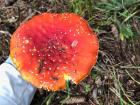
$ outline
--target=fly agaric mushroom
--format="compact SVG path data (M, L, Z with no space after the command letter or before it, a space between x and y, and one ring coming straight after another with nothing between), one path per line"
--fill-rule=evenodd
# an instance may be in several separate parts
M97 58L99 45L98 40L96 35L89 26L87 22L81 17L75 14L71 13L64 13L60 14L50 13L43 13L39 15L34 17L30 20L22 24L14 33L11 39L10 48L10 55L12 59L12 60L17 67L21 74L23 78L38 88L41 88L54 91L67 88L66 87L66 80L71 80L76 84L77 84L82 80L89 74L91 69L96 62Z

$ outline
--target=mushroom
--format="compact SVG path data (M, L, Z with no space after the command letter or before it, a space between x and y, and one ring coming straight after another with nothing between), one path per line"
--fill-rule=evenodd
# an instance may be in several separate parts
M42 13L41 15L35 16L31 19L28 21L24 23L16 30L12 36L10 44L10 56L12 60L17 67L23 78L30 83L38 88L42 88L48 90L54 91L61 90L66 88L66 80L70 80L77 84L86 77L87 77L90 72L92 68L95 64L97 60L99 45L98 40L96 35L89 26L87 22L81 17L76 14L72 13L63 13L59 14L53 13Z

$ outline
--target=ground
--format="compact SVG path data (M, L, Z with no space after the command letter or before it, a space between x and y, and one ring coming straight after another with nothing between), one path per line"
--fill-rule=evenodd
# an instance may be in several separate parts
M25 22L33 16L39 14L43 12L60 13L65 12L73 12L78 14L85 18L94 31L97 33L99 40L100 44L99 55L97 63L93 69L88 77L77 85L70 84L70 98L66 99L68 95L67 90L56 92L50 92L43 90L38 89L32 101L31 105L57 105L61 104L80 105L140 105L140 1L138 0L76 0L30 0L1 0L0 3L0 64L5 61L9 54L9 44L10 38L12 34L22 22Z

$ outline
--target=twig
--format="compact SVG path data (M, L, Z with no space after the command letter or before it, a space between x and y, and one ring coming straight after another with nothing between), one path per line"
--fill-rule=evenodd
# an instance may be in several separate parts
M44 105L46 102L46 105L49 105L51 102L52 97L55 95L55 92L51 93L50 92L49 96L47 96L41 104L42 105Z
M140 85L140 82L134 79L132 75L126 70L125 69L126 73L130 76L130 78L138 84Z
M119 79L118 81L119 85L123 93L131 104L134 105L136 104L128 97L130 96L126 94L120 82L119 83Z
M118 98L122 99L122 102L123 100L123 104L124 103L127 105L129 104L124 100L121 98L121 97L118 91L114 88L109 88Z
M140 69L140 66L120 66L121 69Z
M26 22L27 21L33 17L37 12L38 14L42 13L36 10L33 11L35 12L32 12L29 16L25 18L25 21L24 19L22 23Z
M12 35L7 31L0 30L0 33L9 35L10 36Z
M72 97L68 98L70 99L64 100L66 101L62 103L64 104L72 104L85 103L86 99L84 96L74 96Z
M55 93L54 91L49 97L46 103L46 105L50 105L53 97L54 97Z
M116 73L114 71L114 76L119 89L120 92L120 89L123 93L123 94L132 105L135 105L135 103L130 99L128 94L125 93L127 92L125 92L123 87L120 81L118 81L120 80L116 78ZM122 97L121 99L121 94L119 92L121 101L123 101ZM116 91L117 91L117 90L116 89Z
M13 8L17 8L17 6L8 6L6 7L0 7L0 9L6 9Z

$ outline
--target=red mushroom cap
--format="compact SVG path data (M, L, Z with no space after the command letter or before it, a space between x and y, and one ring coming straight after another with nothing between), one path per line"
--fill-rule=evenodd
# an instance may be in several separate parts
M75 14L71 13L53 14L55 13L42 13L42 14L34 17L30 20L21 25L15 32L12 37L11 39L10 48L10 55L12 59L12 60L17 67L21 74L23 78L29 82L36 87L54 91L58 90L63 89L66 87L66 80L71 80L75 83L77 84L89 74L91 69L95 64L97 59L99 45L98 40L96 35L89 26L87 22L81 17Z

